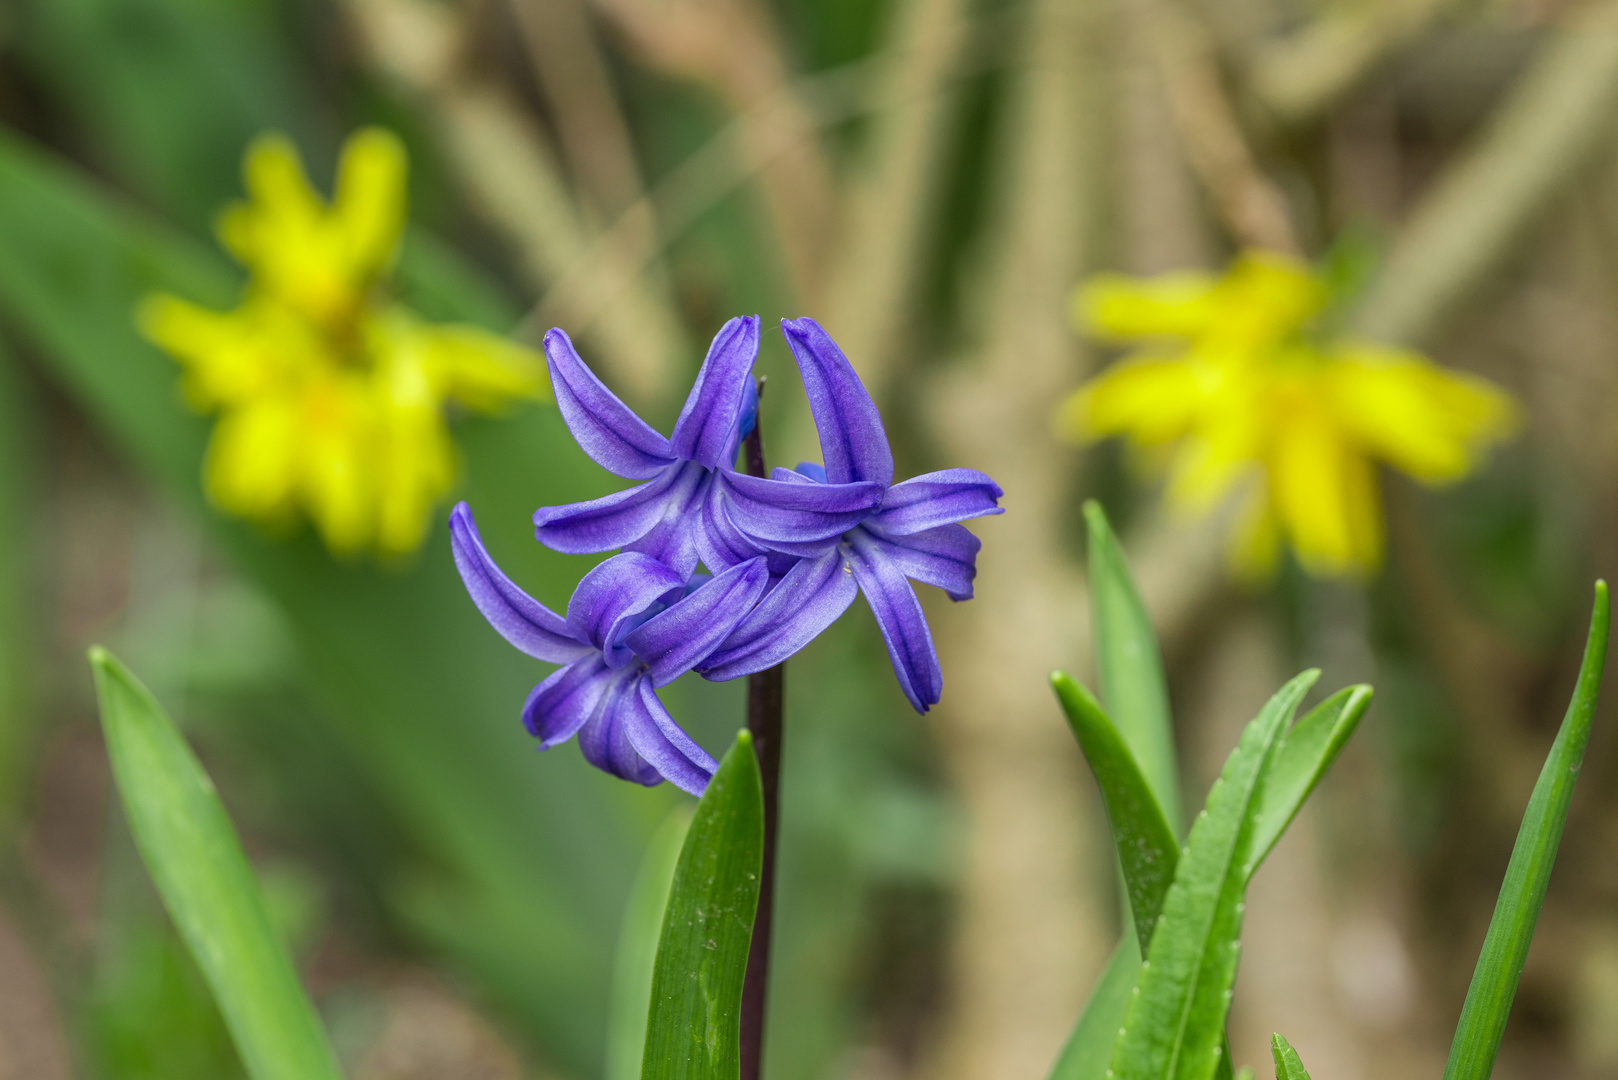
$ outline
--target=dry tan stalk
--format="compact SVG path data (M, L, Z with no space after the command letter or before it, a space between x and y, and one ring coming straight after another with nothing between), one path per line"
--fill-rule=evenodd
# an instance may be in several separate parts
M456 170L475 209L516 244L522 270L537 290L558 279L593 250L592 230L581 216L544 139L505 89L468 71L462 61L462 28L444 7L421 0L346 0L346 8L374 64L428 106L447 157ZM590 287L613 298L597 320L570 319L564 305L552 305L558 320L575 333L587 332L598 355L592 358L624 397L638 403L657 399L666 388L685 350L683 329L672 307L646 290L639 272L645 261L613 250L613 258L599 260Z
M818 143L818 124L813 112L795 93L788 67L766 11L752 0L594 0L601 11L612 21L646 63L663 71L710 86L737 117L749 159L758 171L772 226L796 301L809 308L816 307L827 242L834 219L832 174Z

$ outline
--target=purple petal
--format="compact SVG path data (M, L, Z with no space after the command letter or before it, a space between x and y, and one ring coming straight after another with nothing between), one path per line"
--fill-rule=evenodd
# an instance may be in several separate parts
M567 625L577 638L589 642L606 654L606 662L614 668L623 666L630 658L627 651L617 648L623 635L634 626L633 620L655 604L671 602L683 592L685 578L656 560L639 552L625 552L604 561L589 572L579 583L568 604Z
M619 705L622 726L630 742L641 757L664 778L682 790L700 798L718 763L674 722L658 698L650 681L645 678L637 678Z
M890 535L904 535L972 518L1003 513L996 503L1003 491L988 476L976 470L956 468L921 475L889 488L878 511L872 515L871 523Z
M901 688L916 710L923 713L940 700L942 677L936 653L922 609L911 585L899 568L887 558L868 533L856 533L850 546L853 574L875 617Z
M801 649L846 611L858 591L851 569L841 551L834 551L819 558L799 561L699 669L706 678L722 681L763 670L781 662Z
M556 404L568 428L584 452L601 467L623 478L638 480L650 478L676 458L667 439L646 424L605 386L583 362L566 333L555 327L545 334L544 347Z
M782 330L796 359L820 439L827 478L833 483L872 481L885 485L893 483L893 459L878 410L842 351L813 319L782 320Z
M467 504L461 501L452 511L449 521L454 561L467 590L478 610L503 638L527 655L552 663L565 663L586 654L588 648L573 637L563 619L516 586L498 567L487 553Z
M714 339L676 423L670 441L672 453L712 468L733 466L752 369L759 345L759 318L753 316L732 319L723 326Z
M662 781L662 775L640 755L630 738L626 720L639 707L638 688L644 679L626 674L613 683L594 714L578 733L580 751L591 764L617 777L647 786L654 786Z
M869 531L886 559L908 578L943 589L955 602L972 599L976 557L982 542L963 526L951 524L900 537L888 537L868 524L863 529Z
M648 665L653 686L662 687L706 658L751 610L764 591L768 576L764 558L758 557L730 568L627 634L624 644Z
M689 480L684 465L677 465L640 485L593 500L539 509L533 515L536 539L554 550L572 554L597 553L627 546L645 536L668 514L671 505L680 506L688 493L682 487Z
M672 471L675 475L663 500L660 516L643 535L625 546L630 550L647 554L687 577L694 571L701 556L704 527L703 506L710 494L716 474L697 462L683 462Z
M595 712L617 676L605 663L600 654L593 654L555 671L531 691L523 707L522 716L525 727L540 743L540 749L549 749L571 738Z
M880 501L884 488L875 482L824 484L779 481L734 473L718 474L719 482L725 485L730 518L743 533L769 547L782 543L812 543L836 537L862 522Z
M721 571L766 553L764 548L747 537L732 521L727 505L727 487L716 480L710 484L701 508L702 522L696 536L698 553L703 564L713 570Z

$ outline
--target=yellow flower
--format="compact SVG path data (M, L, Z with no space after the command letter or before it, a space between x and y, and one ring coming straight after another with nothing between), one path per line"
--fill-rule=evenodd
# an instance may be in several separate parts
M1101 338L1139 343L1138 350L1076 391L1058 409L1059 432L1086 441L1121 435L1167 464L1169 499L1183 508L1206 509L1245 481L1252 485L1232 554L1239 568L1251 574L1269 571L1284 538L1307 570L1318 575L1366 575L1380 563L1383 533L1375 464L1384 462L1434 486L1466 475L1487 446L1512 434L1517 412L1511 397L1485 380L1444 370L1417 354L1356 341L1313 337L1311 324L1329 299L1324 285L1302 263L1272 254L1248 251L1220 278L1186 272L1145 280L1099 275L1076 290L1072 311L1080 327Z
M180 361L186 396L195 409L219 414L204 463L204 485L212 501L225 511L272 525L310 517L330 549L344 555L368 548L392 557L412 552L424 538L429 512L454 482L456 457L444 413L448 403L490 413L514 399L539 397L546 390L543 362L531 351L477 327L430 324L386 295L387 278L405 223L406 157L396 137L369 128L350 137L342 153L334 197L329 204L309 185L295 148L283 136L262 136L248 149L243 169L249 201L227 208L218 222L221 241L251 273L244 297L236 309L219 313L167 294L148 297L138 311L142 332Z

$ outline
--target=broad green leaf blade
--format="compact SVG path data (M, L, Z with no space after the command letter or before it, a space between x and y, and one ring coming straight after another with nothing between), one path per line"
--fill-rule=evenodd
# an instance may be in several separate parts
M1237 964L1245 887L1263 775L1300 700L1320 673L1312 670L1295 677L1265 705L1248 727L1226 763L1192 829L1167 896L1121 1032L1114 1047L1111 1069L1116 1080L1205 1080L1214 1074L1223 1056L1224 1023Z
M1582 665L1566 716L1530 798L1462 1011L1444 1074L1444 1080L1487 1080L1492 1068L1544 897L1588 738L1606 655L1610 616L1607 584L1596 582L1594 608Z
M266 910L263 894L213 785L176 728L147 690L111 655L97 646L90 651L110 761L134 840L170 914L215 995L247 1071L254 1080L336 1080L342 1075L321 1025Z
M1272 1039L1272 1053L1276 1069L1277 1080L1310 1080L1309 1076L1296 1052L1283 1036L1276 1032Z
M750 735L743 730L720 764L696 808L676 868L657 952L641 1076L646 1080L733 1080L739 1076L739 1019L742 985L758 898L763 846L763 802L760 775Z
M1345 688L1323 701L1290 728L1265 775L1255 827L1251 863L1246 872L1249 877L1269 854L1359 723L1372 701L1372 688L1366 685Z
M686 807L674 810L650 840L633 885L624 918L615 965L609 1015L605 1080L640 1080L656 956L676 867L692 816Z
M1100 505L1092 500L1083 506L1088 529L1089 568L1094 644L1101 698L1144 775L1173 834L1179 837L1183 819L1171 717L1160 652L1152 623L1139 596L1117 540Z
M1141 967L1140 949L1127 937L1120 941L1106 967L1096 983L1080 1017L1049 1074L1049 1080L1103 1080L1110 1062L1113 1044L1120 1028Z
M1050 681L1103 795L1111 831L1122 869L1141 953L1145 953L1177 865L1179 849L1173 833L1125 741L1092 695L1064 672L1054 672Z

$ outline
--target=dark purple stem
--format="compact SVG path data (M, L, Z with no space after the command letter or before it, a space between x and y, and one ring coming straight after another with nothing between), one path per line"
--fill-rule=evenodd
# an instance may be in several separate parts
M764 832L760 888L742 993L740 1020L740 1080L759 1080L762 1070L767 983L773 909L779 798L779 779L783 722L784 663L748 677L747 727L753 738L761 772L764 807ZM764 478L766 471L758 420L744 442L746 471L751 475ZM764 389L764 379L757 384L761 399Z

